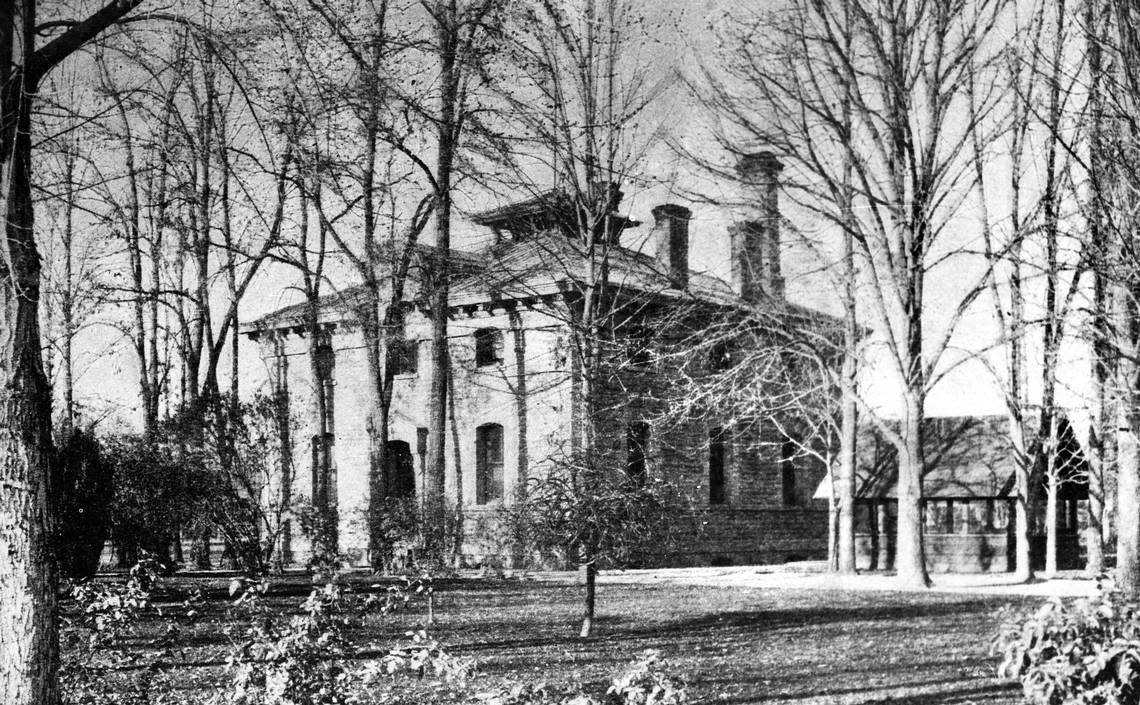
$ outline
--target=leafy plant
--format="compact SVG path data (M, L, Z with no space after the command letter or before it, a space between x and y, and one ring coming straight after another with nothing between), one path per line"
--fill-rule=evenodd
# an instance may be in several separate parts
M232 650L227 665L234 673L230 687L217 698L221 703L279 705L336 705L347 702L343 694L344 660L348 647L342 629L344 618L341 612L341 588L333 583L312 591L301 607L303 612L283 624L257 608L266 589L258 582L242 592L236 603L252 612L251 622Z
M146 559L132 567L127 580L119 582L87 581L76 584L70 592L79 613L77 619L63 619L60 639L81 654L63 663L60 672L61 692L64 702L80 705L99 705L114 703L144 703L154 705L165 701L163 696L154 696L155 691L170 689L161 685L171 661L172 645L178 634L178 626L172 622L150 643L158 648L144 652L131 647L128 638L137 634L139 621L150 611L160 614L151 601L151 595L159 580L160 565L153 559ZM133 666L130 684L111 683L105 676L125 665Z
M422 630L408 633L408 642L392 648L385 656L359 667L353 666L358 650L350 637L353 630L361 626L370 615L386 615L409 604L414 597L430 591L430 581L408 579L403 585L393 586L382 593L360 596L335 580L313 590L301 606L301 614L282 622L263 607L262 599L268 590L268 583L258 580L236 580L231 586L231 596L240 592L234 604L250 613L249 625L234 643L227 665L233 674L230 684L215 700L224 705L340 705L357 701L363 686L402 672L424 678L428 673L450 682L463 682L472 671L471 663L451 656Z
M1006 610L1003 615L1002 625L993 649L1002 655L999 675L1020 680L1027 701L1040 705L1122 705L1140 703L1140 605L1127 601L1108 580L1101 579L1096 596L1067 604L1056 597L1028 615Z
M80 626L85 627L91 632L89 641L92 646L106 646L117 642L132 632L143 611L150 607L150 594L158 579L158 567L153 559L145 559L131 568L127 582L107 582L85 581L74 586L70 592L81 612Z

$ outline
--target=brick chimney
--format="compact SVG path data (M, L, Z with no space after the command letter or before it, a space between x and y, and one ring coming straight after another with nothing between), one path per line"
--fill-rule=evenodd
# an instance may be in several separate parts
M688 208L675 204L661 204L651 210L654 221L651 237L656 257L662 270L668 277L672 288L683 289L688 286L689 260L689 222L692 214Z
M733 289L745 300L758 303L761 292L775 298L782 298L784 294L784 282L781 270L780 251L779 173L783 167L772 153L765 151L742 156L737 165L738 174L748 193L758 195L758 202L753 210L756 217L730 227Z

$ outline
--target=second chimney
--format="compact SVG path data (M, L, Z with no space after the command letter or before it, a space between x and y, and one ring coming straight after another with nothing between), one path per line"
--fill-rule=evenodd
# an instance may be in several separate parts
M782 276L780 247L779 174L783 167L779 160L770 152L764 151L742 156L737 166L740 179L749 191L759 197L754 211L756 218L736 227L730 232L732 239L733 272L742 274L739 281L734 275L734 284L743 298L753 301L760 290L772 297L782 298L784 294L784 281Z
M650 210L655 220L652 234L652 238L656 256L663 271L668 276L672 288L681 289L688 287L689 261L689 222L692 214L688 208L675 204L661 204Z

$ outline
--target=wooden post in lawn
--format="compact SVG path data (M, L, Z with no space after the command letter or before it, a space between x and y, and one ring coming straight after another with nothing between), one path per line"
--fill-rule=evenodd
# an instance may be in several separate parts
M595 611L596 589L596 565L594 561L589 561L580 567L580 574L584 577L585 589L585 601L583 619L580 632L580 638L589 638L592 634Z

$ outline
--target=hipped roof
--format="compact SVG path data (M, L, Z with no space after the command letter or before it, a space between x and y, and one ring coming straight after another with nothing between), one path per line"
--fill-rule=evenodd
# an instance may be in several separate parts
M449 303L454 308L560 293L588 280L591 259L577 241L553 230L499 242L476 252L450 251L451 262ZM707 274L690 270L684 292L677 290L657 258L616 244L607 245L606 260L611 288L617 293L630 292L689 297L693 300L729 307L756 309L757 305L777 315L794 315L822 321L828 318L817 311L787 303L783 298L764 295L760 302L745 302L726 281ZM318 302L320 323L350 321L368 300L368 293L363 286L355 286L321 297ZM302 303L278 309L244 326L246 333L303 326L308 306ZM423 298L421 287L433 262L438 261L438 250L420 244L415 253L404 295L404 302L413 303ZM478 215L475 221L490 226L539 210L547 195Z

